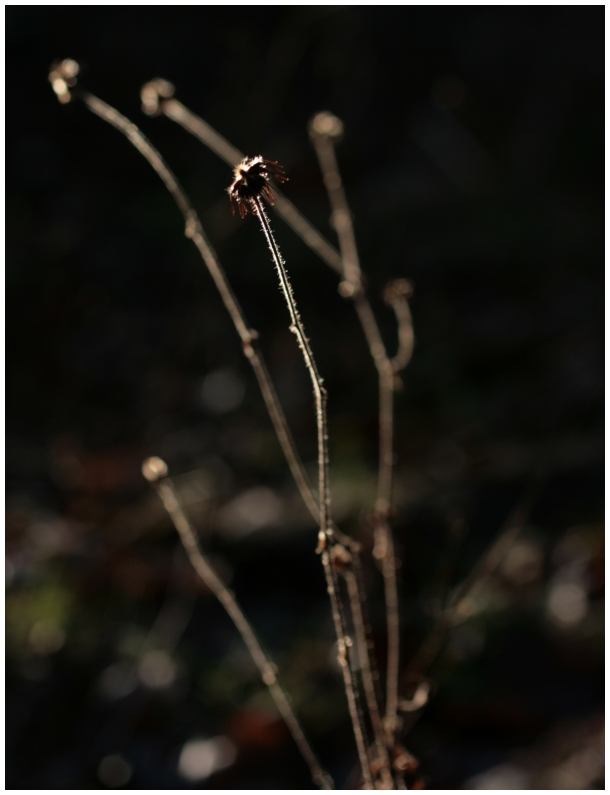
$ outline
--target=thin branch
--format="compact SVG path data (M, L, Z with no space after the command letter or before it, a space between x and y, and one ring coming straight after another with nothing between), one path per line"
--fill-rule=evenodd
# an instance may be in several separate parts
M414 335L412 317L408 300L413 295L413 288L411 282L406 279L398 279L389 283L384 290L384 298L386 302L395 311L398 329L398 349L396 354L391 360L392 367L395 374L401 372L410 362L414 346Z
M240 634L278 709L309 768L314 782L322 789L333 789L333 780L321 767L307 739L290 703L289 698L277 680L277 668L265 652L253 629L231 591L227 587L208 561L198 542L196 534L181 505L172 481L167 475L167 466L160 458L151 458L144 462L142 470L145 477L155 488L180 537L191 563L201 578L223 606Z
M392 534L388 521L392 498L393 436L393 397L397 382L397 373L407 364L410 356L405 356L409 346L407 327L411 330L411 351L412 347L412 324L405 324L406 315L402 304L395 310L399 324L399 348L396 358L390 360L370 304L365 296L353 225L338 166L334 144L343 134L343 123L331 113L320 113L315 116L310 125L310 135L316 151L333 212L333 224L338 235L343 267L344 282L340 285L340 294L353 299L379 378L379 466L377 496L373 521L375 528L374 556L380 561L384 580L387 621L388 647L385 722L388 746L393 747L398 726L397 712L400 640L400 622L396 571L397 567Z
M315 397L318 441L319 503L319 521L321 537L331 540L329 521L330 497L328 479L328 435L326 411L327 394L318 371L316 363L299 314L285 267L267 218L260 201L257 197L254 201L255 208L270 249L289 311L291 322L290 330L295 334L311 379Z
M317 368L314 356L303 326L285 266L260 199L257 195L251 199L252 207L259 219L273 259L291 320L290 330L295 334L311 379L315 400L318 449L319 495L319 548L324 568L338 643L338 659L343 675L346 694L365 786L372 789L373 784L365 741L365 731L352 669L349 658L350 641L347 635L345 621L338 596L338 578L330 560L329 550L335 543L334 533L329 523L330 496L328 474L328 432L326 410L327 394Z
M447 634L454 624L465 617L466 600L483 587L498 567L516 540L525 525L546 481L545 473L539 472L533 477L516 506L500 529L493 542L481 556L466 579L462 583L443 611L422 643L411 661L405 674L405 678L417 678L428 671L441 649Z
M362 596L356 572L348 567L354 565L353 558L344 573L352 614L357 651L366 703L374 735L376 756L380 769L381 779L385 789L394 789L391 773L391 766L387 746L384 740L383 728L372 670L371 651L363 611L364 600Z

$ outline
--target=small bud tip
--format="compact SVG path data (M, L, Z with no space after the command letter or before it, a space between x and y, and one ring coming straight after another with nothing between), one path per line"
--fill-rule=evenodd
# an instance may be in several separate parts
M396 279L396 280L389 282L384 289L384 299L387 304L391 305L397 301L403 299L409 300L413 294L413 283L407 279Z
M175 91L174 85L170 82L161 78L156 78L143 85L140 93L143 112L152 116L157 115L159 111L159 98L167 99L172 97Z
M168 468L165 462L158 457L150 457L143 462L142 471L143 476L150 482L155 482L160 479L167 476L168 472Z
M71 98L70 89L76 85L76 78L80 71L80 67L77 61L70 59L65 59L61 61L55 61L51 66L49 73L49 80L53 89L57 96L59 101L63 104L70 102Z
M337 141L342 138L344 130L343 122L333 114L327 111L323 111L316 114L311 120L309 126L310 136L327 136L332 139Z

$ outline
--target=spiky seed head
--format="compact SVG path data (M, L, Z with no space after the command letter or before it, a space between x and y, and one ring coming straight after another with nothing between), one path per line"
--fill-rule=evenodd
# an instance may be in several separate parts
M251 158L245 158L234 169L234 180L228 190L232 210L235 214L235 207L239 211L240 217L244 218L248 211L253 211L256 201L263 199L273 206L275 198L270 182L272 177L281 183L285 182L289 179L285 176L283 167L275 161L265 160L261 155Z

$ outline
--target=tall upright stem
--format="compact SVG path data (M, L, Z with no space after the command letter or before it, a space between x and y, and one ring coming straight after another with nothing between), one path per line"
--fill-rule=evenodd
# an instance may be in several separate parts
M362 276L353 226L339 170L331 134L324 130L334 129L340 134L342 123L330 114L324 114L321 127L316 122L319 117L314 118L310 130L333 211L333 221L338 237L342 259L344 283L341 290L342 294L352 298L376 368L379 380L379 461L377 495L375 507L375 544L374 553L381 565L385 591L388 653L387 660L385 721L386 741L390 748L394 745L397 722L400 633L396 563L392 533L388 522L392 493L393 443L393 400L396 372L389 357L370 304L364 292Z
M311 379L316 407L319 483L319 535L322 558L338 644L338 659L343 675L346 694L365 786L371 790L374 786L365 741L365 728L350 658L351 641L346 634L346 625L338 595L338 577L330 561L329 548L334 542L334 534L329 522L330 496L328 478L328 435L326 409L327 393L322 383L312 351L301 320L287 272L269 223L259 198L254 198L252 203L268 243L291 318L291 331L295 334Z

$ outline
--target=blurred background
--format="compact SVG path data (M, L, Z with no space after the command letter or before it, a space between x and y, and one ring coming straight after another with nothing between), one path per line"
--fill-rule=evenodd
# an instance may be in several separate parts
M79 83L133 119L165 156L192 198L262 347L303 459L315 473L316 445L311 391L262 236L253 219L232 219L226 193L231 169L173 122L141 114L140 85L157 76L175 82L177 97L246 153L281 161L290 178L284 193L335 244L329 205L306 127L315 111L331 110L345 122L338 154L370 295L390 352L396 348L396 323L380 296L388 279L412 279L416 349L396 402L396 540L401 559L402 671L431 627L442 597L464 579L541 468L544 482L518 542L474 602L469 620L454 629L430 672L430 704L405 719L404 739L428 788L603 789L603 366L604 54L603 7L11 7L7 8L7 199L6 354L7 592L6 785L15 789L129 788L308 789L310 777L226 614L194 574L158 499L140 475L141 460L152 454L165 458L202 541L274 658L314 747L340 787L355 787L356 755L333 644L333 629L313 525L298 497L234 329L161 181L126 139L78 103L60 106L46 79L51 61L69 56L84 64ZM275 228L329 396L333 518L371 550L365 518L374 498L377 444L377 377L352 307L337 292L337 277L276 217ZM386 664L381 577L368 556L366 572L378 662Z

